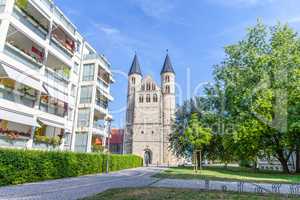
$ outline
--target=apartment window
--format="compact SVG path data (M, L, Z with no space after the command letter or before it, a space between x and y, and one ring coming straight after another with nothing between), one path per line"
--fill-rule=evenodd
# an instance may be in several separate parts
M81 46L81 42L79 41L77 41L76 50L79 54L80 52Z
M77 74L79 73L79 65L76 61L74 64L74 73Z
M150 94L147 94L146 98L146 102L149 103L151 100Z
M71 89L71 96L74 97L76 96L76 86L72 84Z
M79 109L78 114L78 121L77 126L80 127L87 127L89 126L90 114L90 110L88 109Z
M83 81L90 81L94 80L94 64L87 64L83 66Z
M158 100L157 94L154 94L153 97L153 102L157 102Z
M139 98L139 102L142 103L143 103L143 98L142 94Z
M81 87L80 98L80 103L91 103L92 97L93 87L91 86L83 86Z

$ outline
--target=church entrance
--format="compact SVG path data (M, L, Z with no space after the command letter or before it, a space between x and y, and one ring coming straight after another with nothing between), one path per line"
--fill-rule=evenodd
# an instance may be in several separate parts
M147 149L146 148L144 155L144 162L147 167L149 164L152 164L152 154L151 150Z

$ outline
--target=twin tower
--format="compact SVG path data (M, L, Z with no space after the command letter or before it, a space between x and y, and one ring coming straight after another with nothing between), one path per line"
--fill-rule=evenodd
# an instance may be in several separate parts
M172 120L174 118L176 105L175 98L175 74L169 55L167 54L160 74L161 76L161 82L159 86L151 76L143 76L137 55L135 55L128 75L128 90L127 99L126 124L124 146L125 153L130 153L138 155L144 158L145 162L149 164L177 164L177 159L176 158L169 149L169 135L171 134Z

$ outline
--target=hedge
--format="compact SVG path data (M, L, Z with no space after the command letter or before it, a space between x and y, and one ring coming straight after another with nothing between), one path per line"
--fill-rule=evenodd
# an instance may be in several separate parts
M19 184L29 182L33 182L45 180L79 176L83 175L101 173L106 171L106 163L108 156L104 154L88 153L61 152L53 151L18 150L15 149L0 149L0 186L14 184ZM109 156L109 170L114 171L142 166L143 162L142 158L134 155L112 155Z

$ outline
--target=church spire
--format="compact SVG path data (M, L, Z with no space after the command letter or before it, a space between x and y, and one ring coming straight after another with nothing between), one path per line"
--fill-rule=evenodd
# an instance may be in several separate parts
M163 67L161 71L161 74L166 73L168 72L173 73L175 74L174 70L172 66L172 64L168 53L168 49L167 52L167 54L165 59Z
M137 74L142 75L141 68L140 70L140 66L136 52L130 69L130 70L128 75Z

